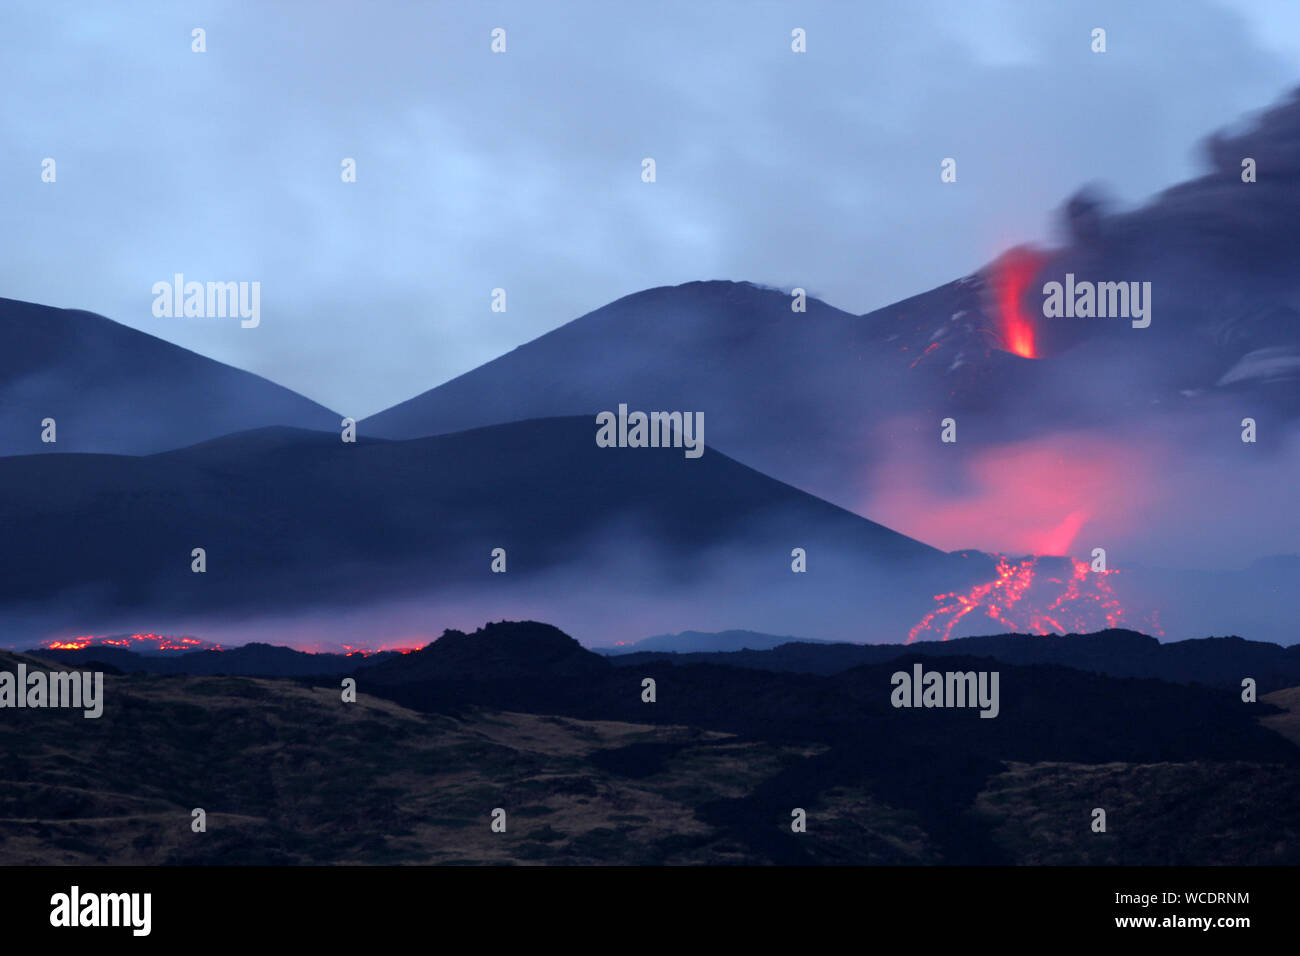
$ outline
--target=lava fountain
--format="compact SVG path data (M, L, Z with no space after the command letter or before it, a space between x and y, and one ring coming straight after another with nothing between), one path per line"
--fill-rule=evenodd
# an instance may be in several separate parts
M991 267L990 284L994 300L994 313L998 328L993 332L1004 350L1025 358L1035 359L1041 357L1037 336L1037 325L1034 317L1024 306L1024 298L1035 277L1048 257L1028 247L1020 246L1007 251Z

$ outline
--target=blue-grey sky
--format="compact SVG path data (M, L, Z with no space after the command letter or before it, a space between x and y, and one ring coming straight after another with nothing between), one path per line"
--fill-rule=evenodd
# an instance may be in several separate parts
M718 277L802 287L842 308L861 313L968 273L1014 242L1050 238L1052 211L1082 183L1100 180L1127 204L1196 173L1198 139L1300 85L1300 5L1288 0L1123 0L1115 3L904 0L866 3L564 2L64 4L7 2L1 14L3 296L92 311L267 377L358 419L434 386L611 300L647 287ZM237 320L154 318L151 286L180 272L197 281L260 281L262 325L244 330ZM957 159L958 182L940 183L940 161ZM1107 30L1107 53L1090 52L1092 28ZM791 29L807 31L807 53L791 53ZM657 160L657 183L641 182L642 158ZM508 312L490 311L493 288L506 288ZM357 160L357 183L340 181L344 157ZM506 53L489 50L494 27L506 29ZM191 52L193 28L206 30L206 53ZM40 180L45 157L56 160L57 182Z

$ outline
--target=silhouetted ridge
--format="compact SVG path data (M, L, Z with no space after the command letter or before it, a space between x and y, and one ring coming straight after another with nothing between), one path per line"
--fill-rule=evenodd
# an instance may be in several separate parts
M690 653L695 652L722 653L746 650L767 650L791 643L827 644L833 642L806 639L790 636L779 636L743 629L733 629L719 632L704 632L689 630L676 633L656 635L634 642L630 645L600 649L603 654L614 655L647 652Z
M419 651L366 669L366 679L395 683L429 680L478 681L512 680L547 675L571 678L606 673L610 665L598 655L585 649L574 639L553 626L533 621L490 623L470 634L454 629L447 629L442 636Z
M32 656L81 668L92 668L97 661L113 667L113 672L179 675L229 675L275 677L305 677L349 674L362 667L375 666L390 658L401 656L399 651L383 651L369 656L335 653L311 653L283 646L256 642L223 650L209 649L166 655L145 655L124 648L98 645L77 650L37 648L28 651Z
M830 676L864 665L892 661L905 656L946 657L961 655L988 657L1019 666L1054 665L1119 678L1155 678L1169 682L1239 688L1243 677L1254 678L1261 694L1300 684L1300 645L1285 646L1235 637L1211 637L1164 643L1148 635L1125 629L1109 629L1088 634L1047 635L1013 634L978 636L910 644L819 644L795 641L771 648L722 652L700 651L682 653L637 650L608 658L617 667L641 666L658 661L675 664L711 663L744 668Z

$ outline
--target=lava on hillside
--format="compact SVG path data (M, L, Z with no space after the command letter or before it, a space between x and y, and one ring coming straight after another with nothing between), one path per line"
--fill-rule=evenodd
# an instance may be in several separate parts
M221 645L190 637L175 637L151 633L135 633L127 635L99 636L82 636L42 641L38 646L44 649L70 651L102 646L122 648L140 653L155 654L201 650L222 650Z
M1088 562L1068 557L1032 556L1015 560L997 555L996 577L963 593L953 592L934 596L939 606L928 613L908 633L907 644L923 637L949 640L962 619L975 612L996 622L1000 631L1039 634L1086 633L1136 623L1154 634L1162 634L1154 617L1137 622L1130 622L1109 581L1119 570L1093 571Z

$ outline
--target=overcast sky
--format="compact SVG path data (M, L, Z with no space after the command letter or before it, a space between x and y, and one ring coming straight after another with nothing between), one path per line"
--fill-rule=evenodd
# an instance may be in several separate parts
M90 310L274 380L358 419L434 386L611 300L648 287L717 277L804 288L841 308L861 313L969 273L1015 242L1050 238L1053 210L1084 182L1101 181L1128 204L1197 172L1196 144L1206 133L1268 105L1300 81L1300 4L1283 0L1122 0L1118 2L669 2L78 4L43 1L0 9L5 56L0 59L3 297ZM151 286L180 272L193 281L260 281L262 325L244 330L237 320L154 318ZM958 182L940 183L940 161L956 157ZM1106 28L1108 53L1090 52L1092 28ZM791 29L807 30L807 53L791 53ZM507 313L490 311L493 288L507 289ZM642 158L657 160L657 183L641 182ZM190 52L193 28L206 29L207 53ZM357 160L357 183L340 181L344 157ZM494 27L506 29L506 54L489 50ZM44 158L56 160L57 182L40 181Z

